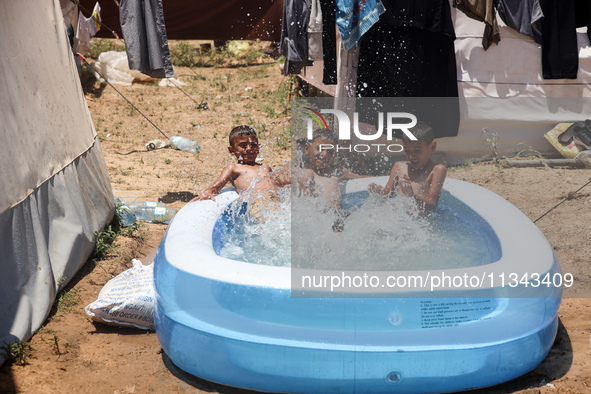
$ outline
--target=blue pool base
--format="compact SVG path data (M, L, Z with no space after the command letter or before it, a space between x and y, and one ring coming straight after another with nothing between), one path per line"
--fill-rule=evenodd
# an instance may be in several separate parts
M426 348L421 351L390 350L374 351L362 348L355 350L326 350L321 345L316 348L272 344L232 339L222 336L196 330L166 316L160 316L158 324L168 335L159 337L162 345L168 355L179 368L195 376L226 385L260 391L295 393L413 393L451 392L494 385L516 378L532 370L544 359L554 340L557 329L557 319L538 331L522 338L481 348L449 349ZM523 354L527 354L527 361L523 360Z
M367 294L362 297L292 298L291 268L260 265L223 258L215 253L212 238L217 220L236 195L223 192L212 201L187 204L176 216L167 231L155 258L156 307L154 312L156 332L165 352L176 366L194 376L226 385L260 391L294 393L417 393L450 392L490 386L511 380L533 370L547 355L555 339L562 292L560 287L548 292L521 292L521 283L512 294L502 288L466 289L451 293L448 288L431 291L419 290L405 293ZM473 275L484 278L505 273L560 277L560 266L551 246L531 221L505 200L487 190L463 182L447 179L445 187L449 194L446 202L460 218L478 215L498 240L498 260L481 266L445 270L446 275Z

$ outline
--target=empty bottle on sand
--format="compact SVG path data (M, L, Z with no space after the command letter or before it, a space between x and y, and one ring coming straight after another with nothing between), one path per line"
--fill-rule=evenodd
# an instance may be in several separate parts
M160 202L143 201L141 202L126 202L125 204L129 206L134 205L132 206L143 207L162 207L166 208L168 206L164 203Z
M168 224L173 219L176 214L176 210L172 208L163 207L159 206L146 206L130 205L129 208L131 212L135 215L137 219L147 221L159 223L163 223Z
M129 207L125 205L119 205L118 203L117 210L117 215L119 219L120 224L125 227L131 226L132 225L136 222L136 218L135 214L131 211Z
M200 150L200 147L197 142L188 139L180 136L172 136L169 141L171 147L178 150L182 150L194 153Z

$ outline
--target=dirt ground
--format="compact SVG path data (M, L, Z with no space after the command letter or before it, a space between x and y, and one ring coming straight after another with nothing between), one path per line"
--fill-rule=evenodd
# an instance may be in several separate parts
M247 124L255 127L264 146L260 155L273 167L279 167L289 159L288 138L289 107L287 96L292 81L282 76L275 60L262 56L249 66L176 67L178 78L189 84L183 88L194 100L172 87L159 87L154 83L136 83L129 87L116 87L168 136L179 135L197 141L202 149L197 154L169 149L144 152L147 141L165 138L122 99L112 87L96 83L86 89L86 98L101 144L115 196L128 201L157 201L158 197L174 191L201 192L231 159L227 151L227 134L234 125ZM130 266L132 257L147 263L152 259L167 225L147 223L131 236L118 235L115 246L106 258L89 260L65 290L79 300L67 308L54 309L44 325L31 340L32 354L25 366L5 364L0 368L0 392L39 393L137 393L160 392L200 393L204 392L239 393L244 391L190 377L177 369L162 351L155 333L94 323L84 314L84 306L95 300L104 283ZM591 186L588 186L536 223L552 245L561 263L563 273L571 273L576 283L575 289L567 289L559 311L560 323L557 339L547 358L533 371L515 380L494 387L474 391L478 393L591 393L591 301L588 297L591 286ZM558 168L506 168L491 162L450 168L447 176L476 183L498 194L516 206L534 221L589 180L591 171L584 169ZM185 203L178 201L168 205L179 210ZM202 102L207 102L208 110L197 108ZM134 150L143 151L121 155Z

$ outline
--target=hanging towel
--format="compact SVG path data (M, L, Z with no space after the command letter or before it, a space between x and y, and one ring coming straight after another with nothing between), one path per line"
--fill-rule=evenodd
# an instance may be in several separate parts
M485 28L482 41L483 48L486 50L494 43L498 45L500 38L500 33L496 18L496 14L493 3L493 0L453 0L453 6L457 8L469 17L471 18L485 23Z
M167 39L161 0L122 0L120 4L120 23L126 46L126 50L130 69L139 71L154 78L169 78L174 76Z
M336 21L343 44L344 50L349 50L358 43L362 35L368 31L378 20L381 14L385 13L385 8L380 0L337 0Z
M91 17L87 18L83 16L82 12L79 12L78 23L76 37L78 41L78 53L84 53L88 51L90 46L90 38L98 32L100 28L100 15L101 7L97 1L93 10Z
M311 60L323 60L322 35L322 16L320 0L312 0L311 3L310 15L307 32L308 34L308 58Z

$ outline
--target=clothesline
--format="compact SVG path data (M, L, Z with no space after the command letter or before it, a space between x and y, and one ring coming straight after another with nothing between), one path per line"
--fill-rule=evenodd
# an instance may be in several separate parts
M201 78L201 76L195 72L191 66L183 60L181 56L173 50L169 48L170 52L182 63L192 71L197 77ZM125 45L125 42L118 35L115 31L106 26L103 22L99 20L99 24L110 32L114 37L118 41ZM88 14L92 14L83 6L76 0L69 0L75 4ZM182 91L180 88L173 83L173 85ZM191 98L196 104L201 105L194 100ZM120 5L117 3L118 7Z
M164 136L168 139L170 138L157 126L144 114L124 95L109 82L107 78L102 75L91 65L87 61L81 54L76 54L83 62L97 74L103 78L116 92L120 95L135 109L155 128ZM166 78L169 82L197 105L196 109L200 109L209 110L207 102L203 101L199 103L195 100L175 83L173 78ZM100 25L112 33L115 38L125 45L125 42L118 36L116 32L105 25L99 20ZM70 1L75 4L88 14L90 12L78 2L75 0ZM171 51L174 54L182 61L178 55ZM192 68L188 67L197 75Z

